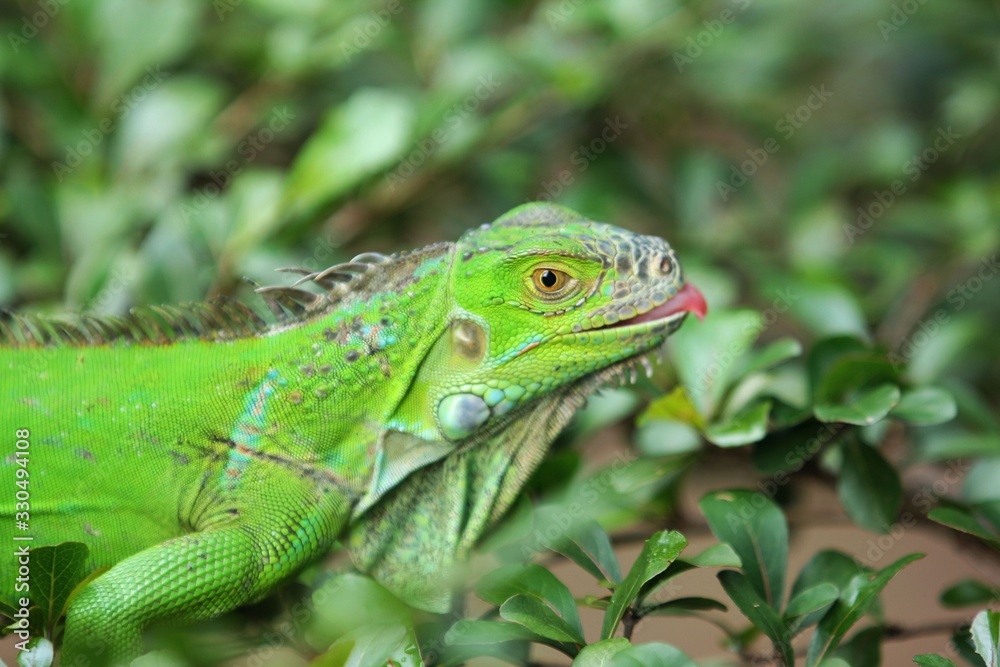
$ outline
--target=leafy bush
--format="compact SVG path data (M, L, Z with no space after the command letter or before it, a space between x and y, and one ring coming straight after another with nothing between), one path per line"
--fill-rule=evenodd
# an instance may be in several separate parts
M918 665L997 665L1000 617L992 611L922 629L899 627L880 609L879 594L918 555L896 554L877 565L865 554L822 549L788 572L789 521L809 488L833 488L850 522L893 543L910 527L967 545L995 568L1000 541L1000 337L1000 264L1000 80L997 7L977 2L824 3L633 0L291 2L286 0L20 1L0 7L2 110L0 217L0 302L17 309L122 314L135 304L194 301L227 293L251 300L241 277L271 283L271 269L293 263L319 269L365 250L395 251L455 236L525 200L554 199L589 216L669 238L712 306L705 323L688 322L668 346L670 358L650 377L592 399L533 479L525 499L484 541L467 577L473 594L450 618L414 614L364 577L316 566L272 600L166 644L181 663L210 664L250 651L247 663L417 664L419 659L453 665L486 654L521 665L560 653L582 665L691 665L691 659L662 642L639 642L634 631L652 617L695 618L717 625L733 664L875 665L886 642L930 632L952 634L949 657L921 656ZM960 580L940 594L942 607L997 608L997 582ZM32 620L38 632L55 639L67 595L87 573L74 565ZM724 461L754 475L739 489L711 489L691 508L690 477L710 475ZM678 596L673 582L703 567L715 570L726 597ZM550 572L563 556L578 565L603 592L585 596ZM719 543L693 554L684 537L706 524ZM72 544L39 555L57 562L82 563ZM645 545L634 564L620 560L622 549L638 539ZM602 442L601 464L582 454L581 442ZM600 614L600 632L581 621L581 611ZM720 612L728 607L746 617L738 627Z

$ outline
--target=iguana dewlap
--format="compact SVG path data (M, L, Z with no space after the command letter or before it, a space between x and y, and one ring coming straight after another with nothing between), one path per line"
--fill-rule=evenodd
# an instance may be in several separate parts
M448 605L449 592L438 584L451 563L466 556L482 533L506 511L554 438L590 391L659 348L690 311L703 316L705 300L685 282L673 251L663 240L596 223L555 205L528 203L458 240L388 257L371 253L318 274L306 274L294 287L259 289L279 320L266 325L251 308L235 302L137 309L130 318L9 318L0 324L0 367L3 371L2 431L9 440L16 429L31 429L30 526L34 547L76 540L89 546L92 566L112 568L89 584L69 608L63 653L65 665L84 655L99 663L125 663L141 651L142 629L152 622L205 620L261 598L329 549L346 530L354 563L413 605L440 611ZM0 544L12 545L14 498L0 494ZM0 559L3 600L13 602L14 560ZM0 456L0 485L13 490L15 463Z

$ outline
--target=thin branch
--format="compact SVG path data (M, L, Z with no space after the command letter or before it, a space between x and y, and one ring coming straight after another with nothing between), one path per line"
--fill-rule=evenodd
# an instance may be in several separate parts
M641 617L635 613L632 607L627 607L622 618L623 637L631 642L632 635L636 626L641 619Z
M888 641L893 640L904 640L942 634L952 634L960 628L963 623L951 621L953 622L938 622L930 623L920 626L906 627L895 625L889 625L884 628L884 640Z
M918 626L907 627L896 625L888 625L883 627L883 642L892 641L899 641L943 634L951 634L960 628L961 623L951 622L937 622ZM741 664L756 667L762 667L766 665L781 665L781 658L776 652L770 653L760 653L740 652ZM802 646L795 651L795 657L804 657L808 651L808 646Z

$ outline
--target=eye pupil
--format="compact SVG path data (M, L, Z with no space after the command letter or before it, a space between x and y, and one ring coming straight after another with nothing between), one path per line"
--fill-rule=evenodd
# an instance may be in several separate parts
M532 278L536 292L540 292L544 295L558 295L566 288L570 281L569 276L564 272L557 269L542 268L538 268L533 271Z

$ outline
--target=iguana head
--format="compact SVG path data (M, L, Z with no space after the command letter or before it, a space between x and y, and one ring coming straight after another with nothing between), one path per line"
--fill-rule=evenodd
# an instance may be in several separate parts
M467 232L457 243L450 275L451 304L447 333L429 354L428 396L439 431L450 441L465 439L518 407L568 384L642 360L677 329L690 311L702 318L707 307L699 290L686 283L673 249L661 238L637 234L611 225L590 221L561 206L535 203L516 208L489 225Z
M351 547L355 563L413 606L439 611L448 610L451 589L447 584L452 564L466 557L482 533L506 511L539 462L552 441L582 403L586 393L660 347L691 311L701 318L707 309L702 295L685 281L673 251L665 241L585 219L564 208L547 204L527 204L463 236L452 251L449 274L436 303L447 303L439 336L432 344L383 438L384 462L355 514L362 515L352 532Z

